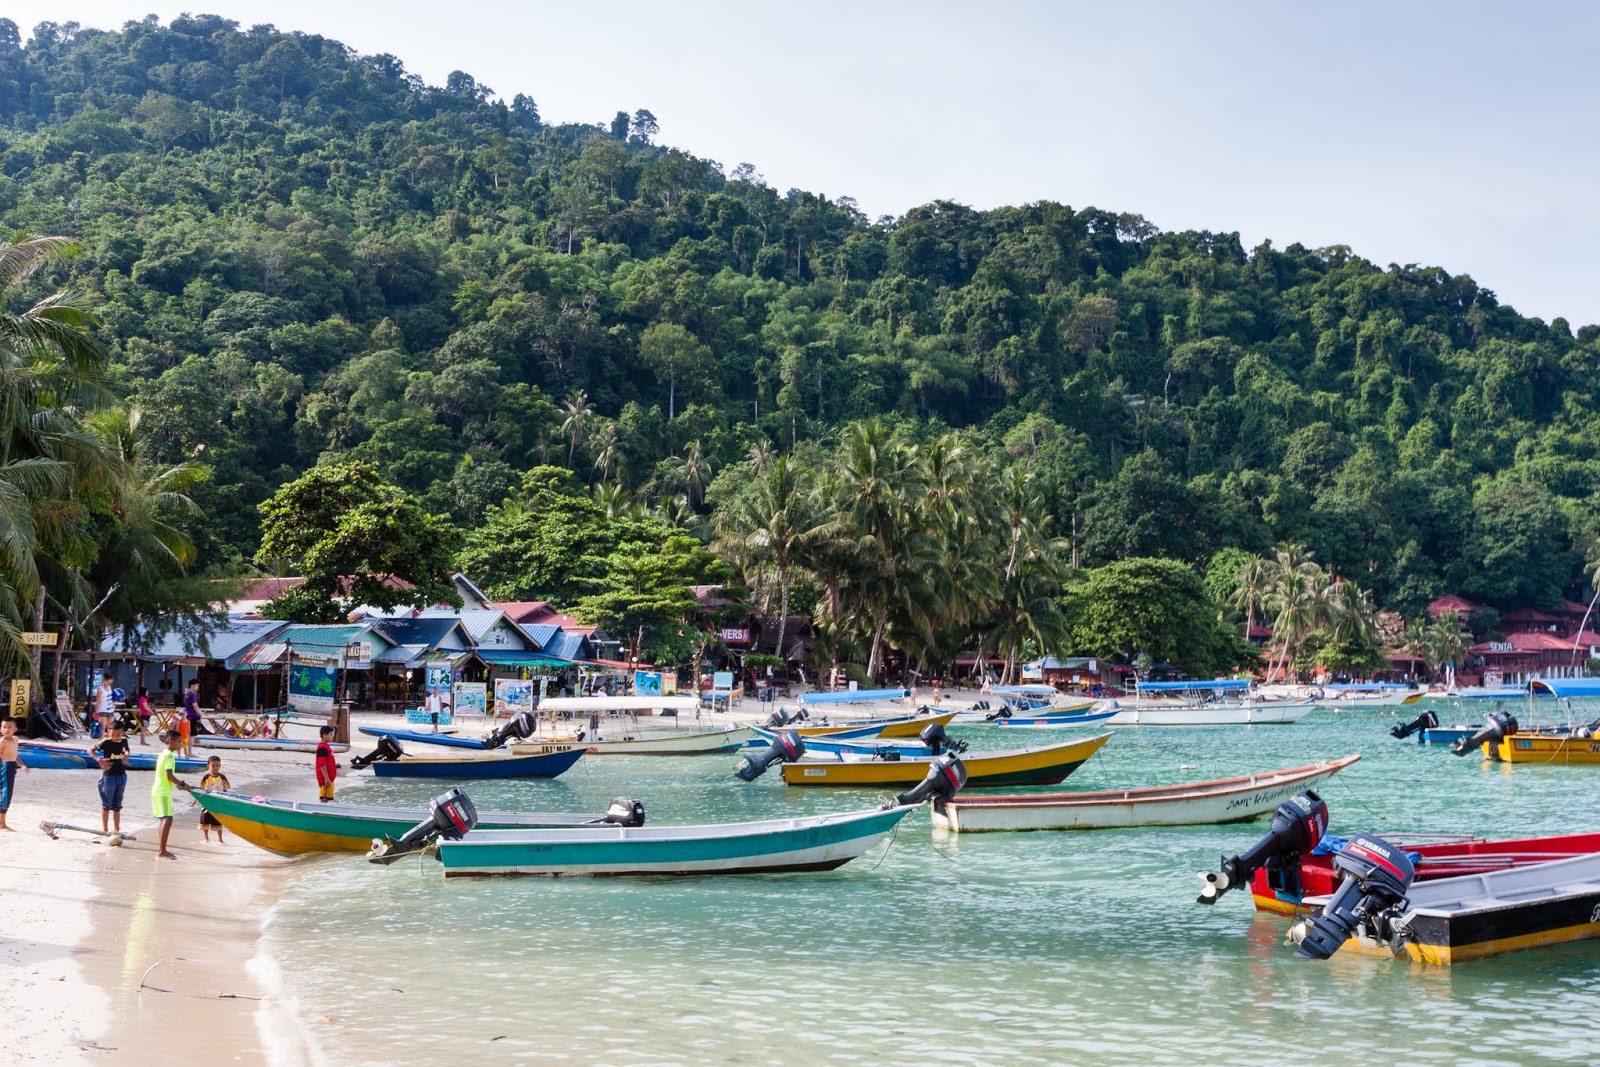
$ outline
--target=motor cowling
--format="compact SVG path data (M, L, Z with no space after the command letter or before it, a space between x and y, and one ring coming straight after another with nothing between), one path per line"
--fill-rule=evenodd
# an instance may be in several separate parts
M536 719L531 711L521 711L507 722L489 733L482 741L485 749L496 749L513 740L521 740L529 737L536 731Z
M1455 742L1452 747L1452 752L1460 757L1477 750L1481 745L1487 743L1493 746L1505 737L1518 732L1519 724L1515 717L1508 712L1497 711L1489 715L1485 726L1469 738Z
M1403 850L1374 835L1358 834L1349 839L1334 855L1333 865L1343 876L1339 887L1318 916L1296 924L1290 931L1289 939L1297 944L1295 957L1309 959L1327 959L1343 945L1357 928L1365 924L1372 935L1386 937L1387 918L1403 908L1406 895L1415 875L1414 863Z
M368 855L369 862L388 864L406 855L416 852L434 839L459 840L475 827L478 819L476 808L468 795L459 788L454 788L430 801L429 817L410 829L397 840L375 839Z
M392 761L400 759L404 754L404 750L399 741L391 735L386 734L379 737L375 747L371 752L363 756L353 757L350 761L350 766L354 769L362 769L379 760Z
M774 710L763 725L763 729L775 730L791 724L804 721L810 717L804 708L791 712L787 712L782 709Z
M805 741L796 731L788 730L776 736L765 750L743 756L736 770L737 777L746 782L757 780L774 762L794 762L805 754Z
M958 753L964 752L968 746L965 741L956 741L949 738L944 726L940 723L934 722L925 726L919 734L919 741L929 749L932 755L937 756L945 752Z
M1420 734L1422 730L1432 729L1438 726L1438 717L1432 710L1424 710L1412 721L1403 725L1397 725L1390 730L1391 736L1397 739L1404 739L1414 734ZM1419 743L1423 739L1419 737Z
M1256 870L1264 866L1273 870L1312 850L1326 833L1329 819L1327 805L1315 791L1306 790L1280 805L1273 815L1268 832L1247 851L1231 858L1223 857L1218 872L1202 872L1200 876L1204 884L1197 902L1211 905L1226 891L1248 883Z
M967 782L967 770L958 756L953 753L946 753L933 759L924 780L910 790L895 797L893 806L915 806L932 797L936 807L955 796Z
M643 801L627 797L616 797L611 802L600 823L632 828L644 826L646 817Z

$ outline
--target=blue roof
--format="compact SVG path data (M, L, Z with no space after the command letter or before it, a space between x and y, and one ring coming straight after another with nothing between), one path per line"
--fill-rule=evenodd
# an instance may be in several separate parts
M478 649L475 655L488 666L567 666L572 664L572 660L552 656L538 650Z
M155 637L149 623L140 624L127 631L113 631L105 635L99 646L101 653L132 652L147 661L156 662L183 659L221 660L228 669L233 669L237 661L252 647L290 625L280 620L236 619L230 617L218 625L203 624L193 629L182 627Z
M524 631L534 640L536 647L544 648L560 630L559 624L536 624L523 626Z
M375 621L371 624L374 631L395 644L422 645L431 650L436 647L459 622L455 617L422 617L416 618L390 619Z
M1252 683L1246 679L1155 682L1139 682L1136 687L1141 691L1157 692L1162 691L1229 690L1238 690L1247 689Z
M569 633L558 633L549 643L540 649L541 653L550 657L574 661L588 658L583 654L586 640L583 634Z

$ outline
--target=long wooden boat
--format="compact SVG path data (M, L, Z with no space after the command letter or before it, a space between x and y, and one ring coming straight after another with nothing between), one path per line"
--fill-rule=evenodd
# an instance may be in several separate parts
M965 789L1031 785L1059 784L1106 743L1112 735L1102 734L1088 739L1040 748L991 753L966 753L961 757L968 773ZM784 781L790 786L878 788L912 786L924 780L933 756L893 759L874 759L842 755L831 758L805 759L781 765Z
M314 753L319 743L315 740L287 738L261 737L235 737L222 735L206 734L193 737L193 747L203 748ZM348 751L350 746L346 743L330 742L331 750L339 754Z
M426 808L399 808L288 801L245 796L239 793L194 791L192 798L221 822L224 827L250 843L284 856L321 852L367 852L375 839L396 839L431 815ZM592 814L483 811L478 813L479 828L518 829L580 826L598 822L602 816Z
M550 750L554 747L578 747L593 755L656 755L689 756L729 752L743 748L757 735L751 727L729 727L713 730L689 730L642 733L632 737L628 731L622 731L622 736L612 739L587 740L565 739L546 741L532 740L513 743L509 747L513 754L532 754Z
M854 754L865 757L887 757L892 753L904 758L930 755L928 747L919 740L841 739L836 736L809 736L804 739L807 752L818 755ZM754 739L744 747L759 749L766 749L784 731L753 727Z
M1332 710L1356 710L1367 708L1404 706L1416 703L1427 695L1426 691L1397 683L1370 683L1366 684L1332 684L1319 687L1313 694L1312 698L1317 707Z
M75 746L23 741L18 743L19 761L31 769L100 769L98 758L89 751ZM153 771L157 757L155 753L130 752L127 762L127 770ZM206 766L206 760L190 757L176 757L174 770L184 773L203 771Z
M880 737L915 737L927 726L933 724L948 725L957 715L956 710L937 714L918 713L910 716L863 721L833 725L797 725L785 727L806 736L828 736L841 739Z
M1175 705L1143 704L1130 706L1118 700L1118 712L1106 722L1110 726L1189 726L1290 724L1299 721L1316 709L1309 700L1287 703L1282 702L1240 703L1221 702L1208 705Z
M736 823L692 826L637 827L605 826L558 830L474 830L458 841L439 841L438 852L446 877L512 875L581 876L742 874L833 869L860 855L888 834L913 808L904 806L889 809Z
M1217 824L1251 820L1267 813L1303 789L1312 788L1360 759L1359 753L1337 759L1258 774L1165 786L1080 793L1033 794L978 797L962 794L934 807L933 826L955 832L994 831L1074 830L1151 826Z
M359 727L359 732L365 735L377 737L390 736L404 743L416 743L461 749L484 750L484 745L481 739L427 731L416 731L405 729L388 729L377 727Z
M370 765L376 776L384 778L475 779L542 779L555 778L572 767L587 752L582 746L551 746L552 751L523 755L515 754L460 758L438 758L405 756L398 760L374 762Z
M1514 764L1600 765L1600 737L1520 732L1502 738L1496 745L1484 744L1485 755Z
M676 713L697 711L700 705L699 699L692 695L633 695L628 696L550 697L539 702L538 710L539 714L554 713L569 714L575 717L585 717L592 714L641 713L670 710Z
M1600 854L1593 853L1562 860L1484 873L1468 874L1414 885L1407 891L1407 909L1387 926L1387 938L1376 945L1393 952L1397 947L1413 960L1446 965L1533 948L1600 938Z
M1440 838L1409 838L1402 834L1385 837L1414 857L1415 878L1418 883L1470 874L1525 867L1600 851L1600 832L1587 833L1495 840L1472 836ZM1302 914L1309 910L1305 899L1329 896L1337 888L1339 879L1333 868L1331 854L1315 853L1298 857L1275 875L1263 868L1255 872L1251 881L1252 899L1257 910L1283 914Z
M1057 729L1077 727L1099 723L1106 723L1119 713L1116 709L1099 711L1061 712L1051 711L1030 716L1018 715L992 720L990 724L999 727L1013 729Z

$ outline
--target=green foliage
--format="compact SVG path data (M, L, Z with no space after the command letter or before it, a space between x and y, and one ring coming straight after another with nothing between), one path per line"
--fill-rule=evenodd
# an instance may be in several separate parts
M292 564L306 580L267 606L268 615L307 623L342 620L353 605L368 604L386 610L405 604L421 607L443 602L459 603L451 582L454 533L441 517L425 513L419 502L379 477L376 467L365 463L321 464L280 488L261 507L263 537L255 562L264 566Z
M1182 665L1202 677L1255 664L1255 651L1223 627L1195 569L1179 561L1155 558L1133 558L1082 572L1066 591L1072 625L1072 647L1083 654L1103 657L1145 654L1153 659Z

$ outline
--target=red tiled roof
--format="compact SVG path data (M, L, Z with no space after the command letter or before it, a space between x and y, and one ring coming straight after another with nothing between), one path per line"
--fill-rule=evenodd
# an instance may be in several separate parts
M1507 613L1499 617L1500 622L1555 624L1563 621L1562 617L1543 612L1530 608L1521 608Z
M1460 614L1468 614L1481 610L1482 606L1453 594L1441 597L1433 601L1426 607L1429 614L1436 617L1443 614L1453 612Z
M1562 611L1566 614L1581 617L1588 613L1588 605L1579 603L1569 600L1564 600L1562 606Z
M534 621L534 617L553 612L548 602L540 601L526 601L524 602L495 602L494 607L503 612L514 621L521 623Z

